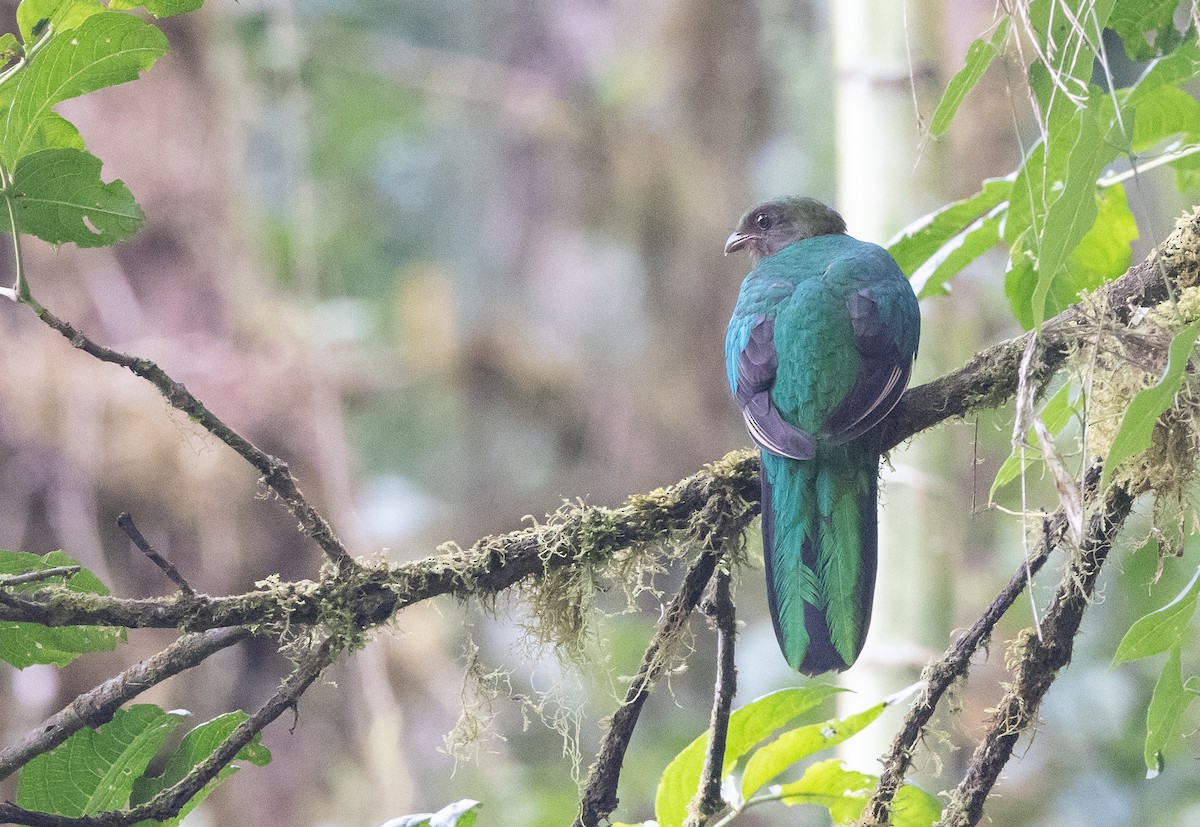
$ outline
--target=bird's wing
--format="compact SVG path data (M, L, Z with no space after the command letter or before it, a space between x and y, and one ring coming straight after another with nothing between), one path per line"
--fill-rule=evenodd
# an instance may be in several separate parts
M748 338L737 354L735 397L751 437L760 448L773 454L800 460L813 459L816 445L813 435L785 421L772 402L770 391L775 382L778 363L774 340L774 319L761 314L751 325Z
M915 352L905 352L897 342L898 338L881 309L877 288L863 287L850 294L848 308L854 336L854 343L860 359L860 367L848 392L826 417L821 436L830 444L841 444L862 435L881 421L898 402L910 379ZM905 283L900 289L909 289Z

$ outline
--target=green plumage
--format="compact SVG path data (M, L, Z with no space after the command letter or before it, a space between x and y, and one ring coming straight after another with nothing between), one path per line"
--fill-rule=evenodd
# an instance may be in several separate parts
M811 674L849 667L861 650L869 622L876 567L877 530L876 511L879 442L872 429L895 404L908 381L919 335L919 315L911 288L885 250L845 235L840 216L808 198L768 203L746 214L726 250L749 247L759 260L743 284L727 334L727 366L731 389L762 452L764 550L773 620L785 656L794 669Z

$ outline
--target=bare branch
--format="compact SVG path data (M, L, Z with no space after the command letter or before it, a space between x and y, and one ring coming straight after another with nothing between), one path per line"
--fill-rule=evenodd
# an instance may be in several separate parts
M172 582L176 584L181 592L187 595L194 595L194 591L172 563L156 551L148 542L134 523L131 515L127 512L122 512L117 519L117 524L139 550L167 576Z
M278 494L291 513L298 519L303 533L315 541L332 561L342 567L353 566L353 561L327 521L306 499L285 461L266 453L224 423L180 383L174 380L153 361L128 355L98 344L39 304L30 299L29 304L42 321L65 337L73 346L100 360L123 367L152 384L170 404L225 443L262 474L263 482Z
M82 567L78 565L68 565L27 572L20 574L0 576L0 589L23 584L42 581L56 577L72 577L81 571Z
M717 630L717 671L709 730L711 734L706 749L704 764L698 789L689 807L688 825L703 825L709 817L725 807L721 794L727 733L733 698L736 693L737 672L734 657L736 633L735 608L730 590L730 573L724 569L718 571L713 585L711 599L702 607Z

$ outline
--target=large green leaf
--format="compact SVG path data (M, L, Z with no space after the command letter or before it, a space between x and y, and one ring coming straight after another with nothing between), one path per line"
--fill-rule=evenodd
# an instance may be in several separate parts
M1145 95L1138 96L1134 112L1134 124L1132 145L1135 152L1143 152L1154 147L1164 140L1178 136L1189 142L1200 141L1200 102L1176 86L1164 85Z
M1181 646L1177 643L1172 646L1154 689L1147 713L1147 732L1144 747L1144 758L1147 771L1147 779L1155 778L1162 770L1164 766L1162 751L1178 727L1179 720L1195 696L1194 691L1189 691L1182 679Z
M1006 37L1010 18L1004 16L999 20L995 31L990 39L977 39L968 47L964 67L957 72L950 82L932 117L930 133L936 137L944 134L965 97L983 75L993 60L1000 52Z
M798 762L818 752L842 742L858 732L880 716L890 703L885 701L857 714L841 719L831 719L824 722L800 727L781 734L778 738L754 751L747 762L742 778L742 796L747 799L774 777Z
M0 135L0 159L11 169L21 157L39 149L48 148L41 142L43 121L53 116L52 107L65 100L93 91L135 79L168 50L166 37L154 26L130 14L108 11L91 14L72 30L53 33L49 41L20 73L11 103L7 108Z
M0 659L18 668L23 668L33 664L51 664L65 666L81 655L90 652L112 650L125 636L124 630L107 627L66 626L48 627L32 623L0 622ZM60 550L41 556L22 552L0 551L0 575L17 575L66 566L74 566L79 564ZM8 592L31 592L56 584L71 591L106 595L109 591L91 572L83 569L74 576L5 587Z
M164 711L154 705L136 705L124 710L118 710L110 721L96 730L85 728L75 733L58 747L31 760L23 769L19 777L16 800L17 805L31 810L72 817L84 816L124 808L129 799L135 779L141 776L168 736L181 722L184 714Z
M1146 60L1169 49L1170 31L1174 31L1174 16L1181 0L1118 0L1107 24L1120 36L1127 54L1131 60ZM1151 33L1155 35L1153 45L1145 35Z
M1200 319L1188 325L1176 333L1169 346L1168 364L1162 377L1154 386L1141 390L1134 398L1126 411L1105 461L1101 481L1101 490L1106 489L1116 468L1127 459L1141 453L1149 447L1154 427L1160 415L1170 407L1184 379L1186 368L1197 339L1200 335Z
M914 222L902 230L889 242L888 250L911 281L919 298L947 293L946 283L967 265L998 243L1000 227L1016 175L985 180L980 193L948 205Z
M1200 72L1200 44L1189 40L1167 56L1154 61L1145 71L1134 86L1122 96L1125 106L1136 107L1142 98L1165 86L1175 86L1195 78Z
M843 689L825 685L813 685L804 687L784 689L764 696L734 711L729 718L722 773L771 733L818 705ZM658 785L655 802L656 817L661 827L676 827L682 824L687 814L687 806L698 789L709 735L707 731L680 752L667 766Z
M1178 645L1189 626L1200 595L1200 569L1198 569L1187 586L1168 604L1138 619L1125 634L1117 648L1111 665L1115 666L1123 662L1158 654L1174 646Z
M130 192L120 180L105 184L100 177L101 161L89 153L76 149L45 149L23 157L14 169L12 186L0 194L12 201L18 231L34 235L52 244L72 242L82 247L106 246L130 237L141 226L143 214Z
M185 735L179 746L168 759L160 774L153 776L141 776L134 782L129 804L133 806L149 801L161 791L179 782L197 765L209 757L248 716L244 711L234 711L217 717L194 728ZM211 793L215 787L239 769L236 764L230 763L221 769L215 778L187 802L176 817L163 821L141 821L134 827L177 827L180 821ZM235 760L244 760L263 767L271 761L271 753L260 743L260 738L257 734L254 739L237 753Z
M878 780L875 776L848 770L840 759L830 759L811 765L800 780L781 786L780 791L784 803L793 806L803 804L817 804L827 809L835 825L849 824L859 818ZM929 827L941 817L941 804L935 797L912 785L904 785L897 792L892 805L890 823L895 827Z

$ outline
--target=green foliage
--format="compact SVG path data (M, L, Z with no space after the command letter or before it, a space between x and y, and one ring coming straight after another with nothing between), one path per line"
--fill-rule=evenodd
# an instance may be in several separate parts
M1197 339L1200 335L1200 320L1191 323L1176 333L1170 344L1168 365L1161 379L1153 386L1142 390L1136 395L1126 411L1108 454L1102 474L1101 489L1107 488L1116 469L1127 459L1141 453L1150 446L1153 430L1160 415L1170 407L1182 384L1187 366Z
M81 729L53 750L33 758L23 769L19 778L16 803L32 811L76 817L117 810L146 801L183 778L189 770L208 757L247 716L240 711L223 715L191 730L166 761L163 771L157 776L145 776L146 769L187 713L166 712L154 705L141 704L117 711L109 722L97 729ZM214 780L186 804L179 817L163 822L140 822L147 827L152 824L175 825L219 783L237 769L232 764L223 768ZM237 758L262 766L270 761L270 753L256 740L239 752Z
M986 40L982 38L976 40L968 48L964 67L952 78L934 113L929 130L933 136L940 136L945 133L962 102L986 71L995 57L1000 54L1007 35L1010 19L1005 16L1000 19L991 38Z
M160 774L152 776L143 775L134 781L129 804L133 806L150 800L161 791L179 782L196 766L211 755L234 730L249 717L244 711L234 711L217 717L196 727L186 734L177 749L169 756ZM136 827L151 827L155 825L174 827L207 796L215 787L239 768L233 763L225 765L210 782L188 801L175 818L164 821L140 821ZM256 735L254 739L237 753L235 760L245 760L257 766L264 766L271 761L271 752L261 745L260 736Z
M1162 751L1178 727L1179 721L1188 706L1200 689L1200 677L1191 676L1185 684L1182 678L1181 646L1177 643L1172 646L1154 689L1147 711L1147 733L1144 746L1144 755L1148 780L1158 776L1164 767Z
M1123 662L1158 654L1178 644L1188 630L1200 595L1200 570L1199 568L1186 588L1168 604L1140 618L1132 625L1119 644L1112 662L1113 667Z
M0 103L5 113L0 122L0 196L8 218L0 220L8 232L30 234L55 245L70 241L82 247L105 246L127 239L140 227L144 216L128 189L119 181L105 183L101 177L101 160L88 153L77 128L53 110L58 104L81 95L136 79L168 51L167 40L160 30L139 17L118 10L144 5L136 2L115 2L107 9L97 0L22 0L16 15L20 37L8 33L0 43L0 57L6 66L0 74ZM149 12L160 17L197 8L198 0L150 0L144 4ZM8 294L28 300L29 295L18 255L16 288Z
M0 622L0 659L18 668L23 668L33 664L51 664L65 666L84 653L111 650L125 637L124 630L111 628L75 626L50 627L29 623ZM22 552L0 551L0 577L20 575L79 564L60 550L42 556ZM14 585L3 585L4 591L17 593L49 588L65 589L73 592L106 595L109 591L91 572L81 568L76 574Z
M817 803L825 805L839 824L848 806L856 818L878 778L828 768L829 761L812 766L801 780L756 796L772 779L811 756L841 743L877 719L886 707L908 696L906 691L851 716L787 728L773 739L762 743L775 732L792 724L797 718L842 690L832 686L814 685L773 692L738 709L731 714L722 774L727 775L745 758L739 784L724 786L741 791L730 803L731 811L722 824L750 806L781 800L788 804ZM660 827L676 827L686 822L688 807L700 784L705 750L710 733L705 733L690 744L674 759L663 774L656 801L656 819ZM906 802L911 798L932 801L934 816L925 820L896 821L896 824L929 825L941 811L936 800L914 789L896 800ZM852 776L857 797L848 798L847 785ZM870 779L864 788L859 781Z
M119 809L128 802L136 779L142 775L168 736L182 722L182 714L165 712L154 705L137 705L115 713L111 721L97 730L81 729L54 750L36 757L25 766L19 778L16 803L30 810L75 817Z
M449 805L434 813L427 813L403 816L388 821L381 827L472 827L475 823L476 815L482 803L469 799L464 799Z
M810 766L800 780L782 786L778 792L782 801L790 806L805 804L816 804L827 808L835 825L849 824L859 818L879 778L847 769L839 759L828 759ZM935 797L911 785L903 785L897 792L892 806L890 823L896 827L929 827L941 817L941 804Z
M730 715L722 774L726 773L734 763L770 734L842 690L836 687L821 685L785 689L771 693L736 710ZM688 804L695 794L702 774L705 752L709 736L707 731L685 747L667 767L659 783L655 804L657 819L663 827L681 824L686 817Z

